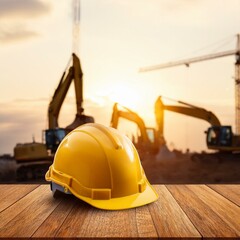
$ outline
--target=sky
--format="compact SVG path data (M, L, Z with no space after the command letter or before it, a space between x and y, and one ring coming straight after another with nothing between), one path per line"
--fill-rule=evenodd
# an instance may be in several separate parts
M98 123L109 125L111 117L113 103L116 101L138 113L149 127L155 127L154 110L154 103L159 95L184 101L207 109L215 113L223 125L235 125L234 68L235 57L234 56L193 64L188 69L184 66L139 74L139 68L151 65L218 52L235 49L236 45L236 34L240 33L240 0L87 0L80 0L80 24L79 55L84 76L84 104L85 114L93 116ZM73 26L72 1L60 0L0 0L0 154L7 153L12 154L16 143L31 142L34 135L36 141L42 141L42 130L47 129L47 108L56 87L73 51ZM209 127L209 123L199 120L166 111L164 133L169 148L197 151L206 150L205 137L204 131ZM74 92L72 87L61 109L59 122L62 127L69 125L73 120L75 115ZM120 123L120 130L129 135L136 132L136 127L126 127L129 123L123 119ZM165 99L165 104L176 104Z

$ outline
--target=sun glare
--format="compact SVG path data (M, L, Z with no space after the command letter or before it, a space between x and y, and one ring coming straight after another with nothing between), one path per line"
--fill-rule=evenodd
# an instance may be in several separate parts
M120 104L133 110L134 110L138 109L140 102L140 95L137 89L131 84L117 84L113 86L109 86L109 87L107 90L108 94L107 94L111 101L116 102Z

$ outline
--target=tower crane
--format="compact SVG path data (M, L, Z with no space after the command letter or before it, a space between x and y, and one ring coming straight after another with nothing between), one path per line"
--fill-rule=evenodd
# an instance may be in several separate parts
M215 59L229 56L234 55L236 56L235 69L235 113L236 133L238 135L240 135L240 34L237 34L237 42L236 49L217 53L200 56L192 58L175 61L173 61L166 63L151 66L143 67L139 69L139 72L145 72L157 70L174 67L182 65L189 67L190 65L191 64L203 61Z

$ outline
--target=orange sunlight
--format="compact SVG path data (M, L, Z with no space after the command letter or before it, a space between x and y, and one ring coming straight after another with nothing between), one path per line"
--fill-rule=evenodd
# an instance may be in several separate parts
M110 86L106 89L106 94L109 98L111 101L116 102L120 104L133 110L134 111L139 108L139 105L141 105L140 95L138 91L135 86L132 85L134 84L125 83L127 84L122 84L118 83L118 84Z

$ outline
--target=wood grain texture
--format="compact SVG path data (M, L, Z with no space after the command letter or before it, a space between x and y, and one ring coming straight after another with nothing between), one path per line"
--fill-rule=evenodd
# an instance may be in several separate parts
M79 200L77 204L76 204L58 232L57 237L93 237L91 238L102 237L138 237L137 225L136 220L136 213L135 209L118 211L109 211L97 209Z
M78 199L73 196L66 195L60 196L57 200L53 198L49 185L0 185L0 189L2 193L0 196L0 208L2 205L2 210L0 213L0 237L19 237L26 238L30 237L37 238L60 238L64 237L71 238L149 238L186 237L190 238L211 237L218 237L239 238L240 234L240 216L239 197L240 185L182 185L158 185L154 186L159 195L159 201L141 207L127 210L115 211L109 211L97 209Z
M223 196L239 206L240 206L240 185L222 185L218 184L220 185L207 185L211 188Z
M55 237L57 233L60 228L71 211L73 207L76 203L76 198L72 196L66 195L65 195L63 200L62 198L60 203L54 210L46 219L33 235L33 237Z
M20 210L10 222L8 218L7 224L0 228L0 237L30 237L39 227L57 206L60 201L53 198L48 185L42 185L35 190L30 193L25 197L28 197L28 201L24 198L21 199L22 201L20 206L18 206ZM6 214L5 217L9 217ZM29 205L29 200L31 201ZM15 204L11 206L14 207ZM15 207L16 211L18 209Z
M239 236L239 232L240 210L237 206L206 186L200 185L177 185L173 186L169 185L167 187L182 208L191 220L203 237L235 237ZM234 217L236 222L234 224Z
M81 230L81 228L87 216L90 212L91 206L90 206L84 202L78 200L71 210L69 214L58 231L56 235L56 237L78 237Z
M101 210L88 205L85 203L78 200L77 204L72 210L68 216L65 220L56 236L57 237L83 237L100 238L104 237L109 238L114 238L118 237L127 238L148 237L155 238L158 236L156 231L147 205L136 209L123 210L119 211L113 211Z
M160 186L155 186L156 190L159 195L159 200L154 203L149 205L150 212L159 237L189 237L200 238L201 236L195 227L182 210L176 201L173 197L169 192L165 186L159 185Z
M77 236L90 237L114 237L127 238L138 237L138 234L136 222L136 213L135 209L116 211L110 211L91 208L90 213L86 218L82 226L81 230Z
M110 238L123 237L121 238L145 237L157 238L157 233L153 224L150 213L147 206L144 206L136 209L132 209L119 211L113 211L101 210L93 207L77 199L77 203L74 206L57 233L55 237L84 237L99 238L105 237Z
M38 199L41 195L42 189L45 189L45 186L40 186L38 187L24 197L19 199L19 201L18 201L0 213L0 220L1 218L0 225L0 231L2 227L8 223L21 212L27 207L34 202L38 200ZM18 196L17 193L16 196Z
M136 222L137 226L138 236L142 238L157 238L158 236L154 223L149 210L149 205L145 206L144 206L137 208L136 209Z
M39 186L40 185L24 185L20 184L18 185L6 184L4 185L0 185L0 192L3 194L0 194L0 212L2 211L26 195Z

